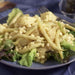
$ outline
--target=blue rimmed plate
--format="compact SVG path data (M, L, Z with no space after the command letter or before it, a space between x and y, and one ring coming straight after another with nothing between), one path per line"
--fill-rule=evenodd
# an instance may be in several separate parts
M0 60L0 62L6 65L13 67L24 69L28 69L31 70L29 69L34 70L44 70L51 69L63 66L67 65L75 61L75 56L71 56L73 57L70 57L69 61L65 63L62 64L57 62L53 60L49 60L44 64L36 63L34 62L31 67L27 67L23 66L20 65L15 62L6 61L4 60ZM72 23L75 21L71 19L62 15L58 14L55 14L58 16ZM0 19L0 23L6 23L7 17L3 17L5 18ZM29 12L28 14L30 14ZM27 13L27 12L26 11L26 13Z

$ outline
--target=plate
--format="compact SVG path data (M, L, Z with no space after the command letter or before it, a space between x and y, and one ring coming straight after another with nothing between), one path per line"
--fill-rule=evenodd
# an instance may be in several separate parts
M53 60L49 60L46 62L44 63L46 64L42 64L33 62L32 66L31 67L27 67L23 66L20 65L15 62L6 61L4 60L0 60L0 63L2 63L9 66L23 69L32 70L46 70L60 67L67 65L75 61L75 56L71 56L73 57L70 57L69 61L67 63L63 63L63 64L57 62ZM60 17L61 17L61 18L73 23L75 21L71 19L60 14L54 14L56 15ZM6 23L7 17L3 17L5 18L0 19L0 23ZM29 14L29 13L28 12L28 14Z

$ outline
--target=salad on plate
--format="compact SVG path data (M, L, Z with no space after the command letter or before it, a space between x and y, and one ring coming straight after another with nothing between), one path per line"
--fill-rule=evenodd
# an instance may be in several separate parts
M29 67L31 66L33 62L44 64L46 61L52 59L61 63L68 62L68 60L71 56L75 54L75 27L73 27L68 24L63 23L63 22L55 20L58 18L50 11L40 14L40 16L36 14L37 15L31 16L28 14L23 14L23 13L20 9L16 8L14 8L8 15L7 23L0 24L0 59L8 60L9 61L16 62L21 65Z

